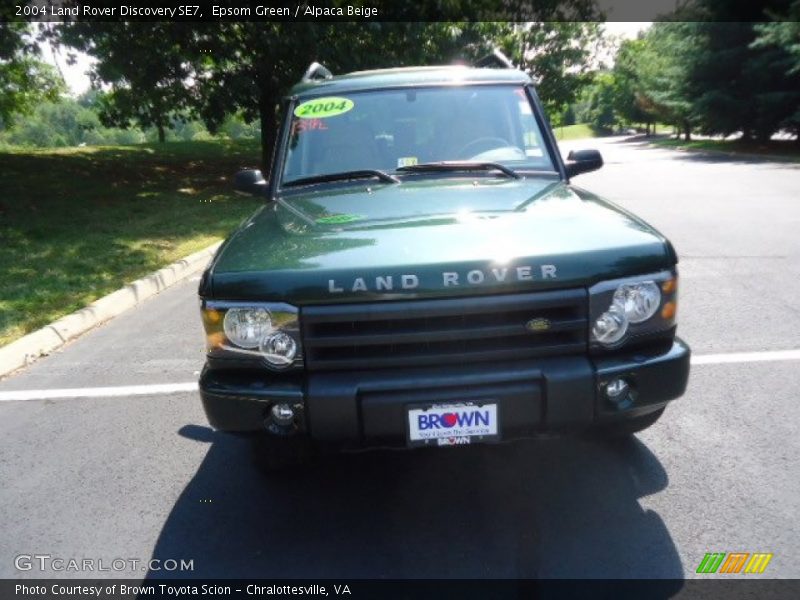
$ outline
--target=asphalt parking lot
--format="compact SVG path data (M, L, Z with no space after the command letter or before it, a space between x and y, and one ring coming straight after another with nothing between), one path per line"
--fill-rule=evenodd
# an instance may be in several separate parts
M563 148L599 147L607 162L601 171L576 178L575 183L621 204L663 231L680 254L679 334L692 346L695 358L687 394L669 407L662 421L630 441L614 444L578 439L552 439L510 446L350 455L326 459L313 469L283 479L266 479L252 467L248 442L208 429L197 395L190 387L202 365L202 335L193 280L179 284L0 384L0 391L114 387L99 397L0 401L0 577L81 577L86 573L16 570L14 558L21 554L47 554L61 558L193 560L194 571L169 575L208 577L670 577L691 577L706 552L773 552L765 577L800 577L800 401L800 165L651 148L640 142L615 139L566 143ZM162 576L140 567L104 573L105 577ZM155 394L120 388L145 384L179 384Z

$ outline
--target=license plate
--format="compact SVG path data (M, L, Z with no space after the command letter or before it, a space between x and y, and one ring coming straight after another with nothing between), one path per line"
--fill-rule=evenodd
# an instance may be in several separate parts
M498 439L498 412L496 403L468 403L435 404L423 407L408 407L408 436L410 445L452 445L469 444L475 441L490 441Z

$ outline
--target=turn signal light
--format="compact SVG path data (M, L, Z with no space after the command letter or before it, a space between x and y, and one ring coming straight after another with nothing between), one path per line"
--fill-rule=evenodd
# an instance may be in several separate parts
M661 315L664 320L670 320L674 318L676 313L676 304L673 300L669 302L665 303L662 309Z

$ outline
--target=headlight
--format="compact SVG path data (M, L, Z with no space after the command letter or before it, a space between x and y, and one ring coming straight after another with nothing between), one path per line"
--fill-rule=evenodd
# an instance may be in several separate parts
M284 367L290 365L293 361L296 355L297 345L294 339L289 335L282 331L277 331L270 334L263 339L260 345L260 350L266 361L275 366Z
M618 287L614 294L613 304L620 307L623 311L625 316L630 323L640 323L652 317L660 305L661 295L659 288L652 280L638 283L624 284Z
M627 331L629 322L623 310L614 303L610 308L599 316L594 322L592 330L592 335L595 340L605 345L612 345L621 340Z
M265 365L277 369L302 366L302 358L297 307L281 303L268 303L258 304L235 302L204 301L202 308L203 321L207 338L207 350L210 358L229 360L232 367L241 366Z
M677 276L675 272L667 271L647 276L602 282L590 288L591 344L607 348L618 346L630 339L637 338L670 330L674 326L677 298Z
M232 343L242 348L249 349L258 347L261 342L272 330L272 323L270 314L265 308L234 308L227 311L224 316L223 325L225 335Z

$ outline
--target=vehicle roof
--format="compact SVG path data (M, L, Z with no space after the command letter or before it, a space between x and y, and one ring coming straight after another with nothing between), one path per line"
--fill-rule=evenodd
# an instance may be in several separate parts
M524 72L514 69L484 68L475 68L457 65L458 66L408 67L354 72L329 78L298 83L289 91L292 96L306 96L323 94L334 94L381 88L458 84L502 83L521 84L530 83L530 78Z

